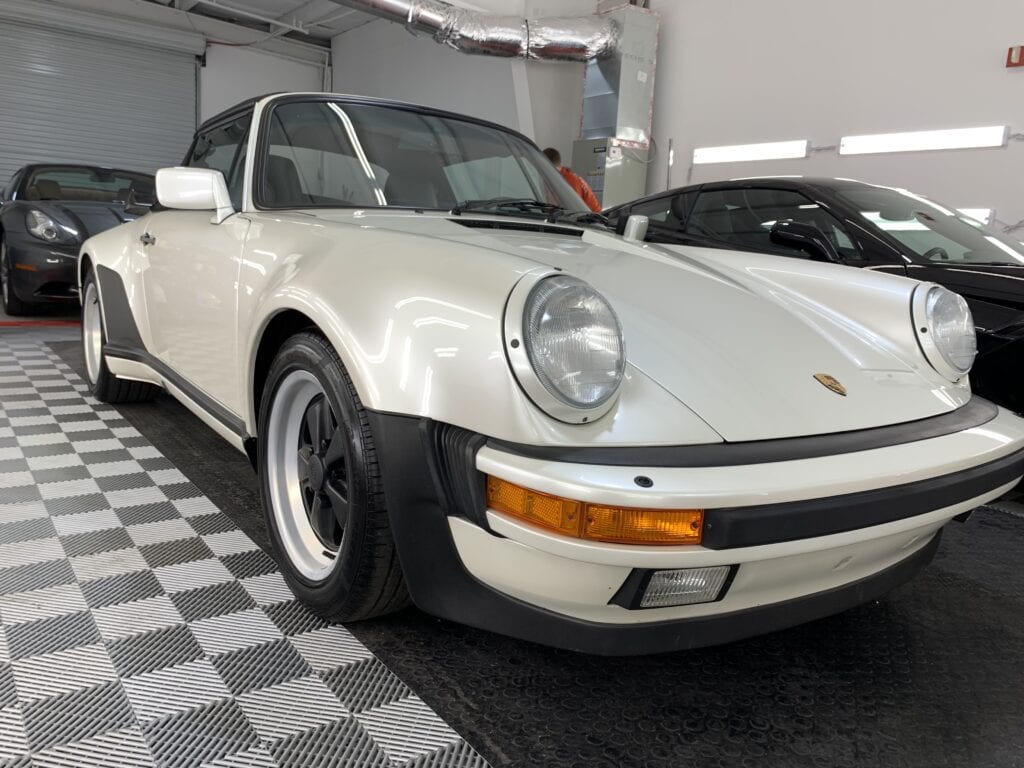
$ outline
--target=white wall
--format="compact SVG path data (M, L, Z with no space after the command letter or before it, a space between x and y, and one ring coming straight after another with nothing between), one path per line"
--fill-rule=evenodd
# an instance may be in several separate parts
M338 92L408 101L454 111L493 121L516 129L520 127L516 103L512 64L509 60L477 56L471 57L440 45L428 38L412 35L401 26L384 20L376 21L335 37L332 42L333 89Z
M204 120L248 98L278 91L324 91L322 68L316 65L297 62L272 54L245 47L235 47L212 44L208 46L206 53L206 64L200 71L200 120Z
M651 7L662 15L656 88L654 135L663 153L654 164L648 189L665 189L667 138L674 138L676 160L670 181L673 186L686 184L693 147L807 138L813 146L835 146L843 135L1005 124L1024 132L1024 69L1007 70L1004 65L1007 47L1024 42L1024 5L1017 0L989 0L983 4L937 3L933 0L862 0L855 4L809 0L651 0ZM992 207L1001 221L1014 223L1024 218L1020 173L1024 166L1024 144L1013 140L1007 148L839 157L835 150L813 153L808 159L694 166L692 182L751 175L792 174L840 176L907 187L959 207Z

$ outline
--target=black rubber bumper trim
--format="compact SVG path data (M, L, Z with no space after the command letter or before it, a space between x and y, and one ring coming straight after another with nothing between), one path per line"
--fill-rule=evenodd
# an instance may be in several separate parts
M706 510L702 545L713 550L762 545L828 535L879 525L919 515L969 500L1024 475L1024 448L1005 457L951 474L886 488L810 500L753 506Z
M836 613L877 598L915 575L934 555L940 536L894 566L848 585L781 603L731 613L665 622L621 625L578 620L534 606L493 589L474 578L462 564L452 538L447 517L455 512L436 480L439 475L432 422L415 418L368 412L381 463L389 516L406 582L414 603L428 613L483 629L542 644L600 655L636 655L670 651L723 643L784 628Z
M638 467L699 467L737 466L815 458L881 448L944 436L989 423L998 413L997 405L974 395L967 404L946 414L895 425L832 434L758 441L671 446L579 447L532 446L491 439L487 445L497 450L530 458L566 463Z

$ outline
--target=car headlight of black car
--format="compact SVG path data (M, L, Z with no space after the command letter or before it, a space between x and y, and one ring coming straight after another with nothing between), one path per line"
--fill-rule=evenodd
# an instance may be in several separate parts
M506 310L506 346L513 369L523 389L535 404L554 418L571 423L585 423L601 416L610 409L624 377L626 357L621 326L613 308L603 296L582 280L566 275L527 276L513 291Z
M962 296L935 284L921 284L915 289L912 299L912 312L917 337L922 350L931 365L940 373L956 383L970 372L977 352L976 334L972 315L967 303Z
M56 244L70 244L79 242L79 234L77 230L59 222L47 214L35 209L30 209L27 213L25 222L27 231L35 237L46 242Z

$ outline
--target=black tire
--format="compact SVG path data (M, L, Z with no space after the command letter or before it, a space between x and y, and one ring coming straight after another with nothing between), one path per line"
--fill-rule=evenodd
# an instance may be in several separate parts
M24 316L33 314L36 308L34 304L22 300L15 294L12 283L13 279L13 270L11 266L5 237L0 234L0 293L2 297L4 313L10 316Z
M95 381L88 364L86 366L86 379L94 396L101 401L112 404L124 404L145 402L151 400L157 393L160 388L150 383L121 379L110 372L103 356L99 353L95 368ZM82 288L81 335L84 355L88 359L89 352L87 348L89 329L86 315L90 308L86 304L86 297L95 298L96 303L100 301L94 273L90 270L86 275ZM106 343L107 338L101 311L98 316L99 330L102 340L101 346Z
M282 573L295 595L314 611L330 621L355 621L394 612L410 604L389 522L374 440L364 409L337 353L320 334L305 331L289 338L281 347L268 372L259 411L258 468L262 501L271 543ZM299 450L299 446L270 445L272 410L282 388L282 382L297 372L311 374L323 391L322 396L330 407L331 441L337 436L345 450L343 464L324 463L321 473L325 490L338 473L343 473L347 505L345 524L337 523L340 538L335 555L326 567L332 569L317 581L302 573L292 559L278 523L271 484L284 482L287 476L280 460L272 474L267 466L278 451ZM309 520L310 506L304 502L303 510L295 509L292 520L304 513ZM312 480L298 486L304 500ZM299 421L307 424L309 410ZM296 505L281 504L290 509Z

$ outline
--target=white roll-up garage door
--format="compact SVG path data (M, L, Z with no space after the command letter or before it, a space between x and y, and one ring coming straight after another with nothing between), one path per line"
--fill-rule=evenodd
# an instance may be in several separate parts
M188 54L39 26L5 21L0 24L0 186L4 185L18 167L35 162L68 162L100 165L150 172L160 167L181 163L195 128L196 98L195 56Z

